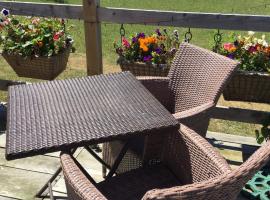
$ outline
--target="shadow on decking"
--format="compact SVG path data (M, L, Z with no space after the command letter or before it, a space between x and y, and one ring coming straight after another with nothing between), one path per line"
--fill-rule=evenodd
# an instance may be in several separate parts
M0 103L0 135L3 134L6 129L6 121L7 109L6 104L2 103Z

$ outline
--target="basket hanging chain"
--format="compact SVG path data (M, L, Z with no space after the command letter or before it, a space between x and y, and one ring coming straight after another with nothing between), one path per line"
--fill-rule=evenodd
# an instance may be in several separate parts
M218 31L214 36L214 40L215 44L213 48L213 51L217 53L219 50L221 46L222 40L222 32L221 34L219 28Z
M123 41L123 39L125 36L125 34L126 32L123 24L121 24L120 31L121 41L121 45Z
M186 31L184 38L185 36L185 42L189 42L188 43L190 42L192 38L192 34L190 28L189 28L187 32Z

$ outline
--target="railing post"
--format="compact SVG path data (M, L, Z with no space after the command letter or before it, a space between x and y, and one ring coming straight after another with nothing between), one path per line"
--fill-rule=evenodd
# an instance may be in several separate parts
M103 73L102 56L101 33L101 25L99 21L98 22L97 12L97 8L99 5L100 0L83 0L83 9L84 19L85 39L86 51L87 71L87 75L92 75L101 74Z

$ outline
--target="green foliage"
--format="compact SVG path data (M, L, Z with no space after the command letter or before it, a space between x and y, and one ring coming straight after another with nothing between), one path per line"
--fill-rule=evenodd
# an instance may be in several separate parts
M4 52L6 52L9 54L14 54L24 56L38 57L43 56L52 56L62 52L67 48L71 46L73 41L71 37L68 33L69 28L67 28L64 19L48 18L26 17L22 17L18 18L13 16L6 15L2 15L2 23L0 27L1 35L0 45L2 46Z
M269 128L270 122L270 118L269 118L264 121L260 130L255 130L256 138L257 141L260 145L264 140L268 140L270 137L270 126Z

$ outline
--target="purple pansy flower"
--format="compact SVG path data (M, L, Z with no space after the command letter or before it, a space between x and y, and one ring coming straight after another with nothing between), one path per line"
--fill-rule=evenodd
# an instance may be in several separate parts
M162 49L161 48L157 48L156 50L155 48L155 51L157 54L161 54L162 53Z
M6 9L2 9L1 14L5 16L8 16L9 14L9 10Z
M232 54L228 54L227 57L231 59L234 59L234 55Z
M138 40L138 38L134 37L132 39L132 43L136 43Z
M137 36L137 38L145 38L145 34L143 33L138 33Z
M160 36L162 35L159 29L155 29L157 30L155 31L159 37Z
M151 61L152 57L151 55L147 55L149 56L144 56L143 60L144 62L148 62Z

